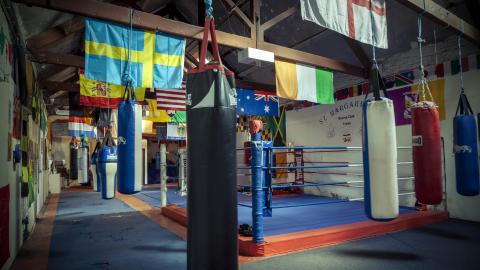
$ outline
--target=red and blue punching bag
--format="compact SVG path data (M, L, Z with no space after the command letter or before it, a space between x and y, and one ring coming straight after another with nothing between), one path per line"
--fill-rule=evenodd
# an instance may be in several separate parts
M466 96L462 90L453 123L454 134L454 143L453 148L455 156L456 182L457 192L464 196L474 196L479 194L480 190L479 164L478 155L477 132L476 120L470 105Z
M442 192L441 145L441 140L439 122L439 113L437 107L434 102L428 101L421 101L412 105L412 148L416 198L420 203L434 205L441 203L443 196Z

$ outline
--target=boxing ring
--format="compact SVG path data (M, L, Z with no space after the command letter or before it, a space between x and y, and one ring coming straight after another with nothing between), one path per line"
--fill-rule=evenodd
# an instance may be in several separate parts
M413 207L415 203L414 180L412 173L411 151L411 147L398 147L399 153L398 172L399 195L401 199L400 216L395 220L388 222L378 222L369 220L364 210L363 185L363 162L356 160L345 161L345 157L335 158L335 155L358 153L360 160L362 147L327 146L296 146L280 147L272 146L271 142L257 141L247 147L237 148L238 206L238 226L246 224L251 228L251 234L240 233L239 238L240 254L248 256L268 256L353 240L410 228L439 221L447 218L446 212L428 211L416 211ZM163 214L187 227L186 197L182 197L180 192L168 189L168 206L161 209ZM159 195L151 193L149 198L150 204ZM339 190L350 190L347 192L339 192ZM153 202L154 206L162 206ZM278 158L283 155L283 159Z

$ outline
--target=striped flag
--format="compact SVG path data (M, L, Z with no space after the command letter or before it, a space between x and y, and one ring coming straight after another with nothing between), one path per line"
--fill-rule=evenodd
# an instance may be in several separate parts
M313 66L293 63L277 60L275 60L276 85L277 96L280 97L292 100L302 100L322 104L334 104L333 87L333 73L330 71L317 68Z
M92 138L96 138L96 133L93 126L91 124L92 120L91 118L83 117L70 116L69 118L68 125L68 132L69 136L81 137L84 136Z
M177 89L155 89L157 104L157 109L161 110L165 110L184 111L186 110L185 97L186 99L186 88L184 82L181 88Z

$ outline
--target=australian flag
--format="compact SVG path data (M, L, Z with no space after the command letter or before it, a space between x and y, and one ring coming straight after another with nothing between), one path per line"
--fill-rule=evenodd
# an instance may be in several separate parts
M278 117L279 113L279 100L274 92L270 92L256 91L245 89L241 89L237 88L237 114L240 115L270 116Z

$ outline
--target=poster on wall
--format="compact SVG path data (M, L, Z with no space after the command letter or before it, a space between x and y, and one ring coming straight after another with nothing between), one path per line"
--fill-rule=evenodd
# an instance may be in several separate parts
M185 125L180 125L176 123L167 123L167 140L185 140L186 138L186 129Z
M62 122L56 121L51 123L51 133L53 137L56 137L69 136L68 133L68 122Z
M362 131L362 108L365 96L358 96L340 101L333 105L323 106L322 113L320 116L319 123L324 133L324 136L334 144L343 145L353 145L353 143L359 144L361 142L354 142L354 138L361 137Z

